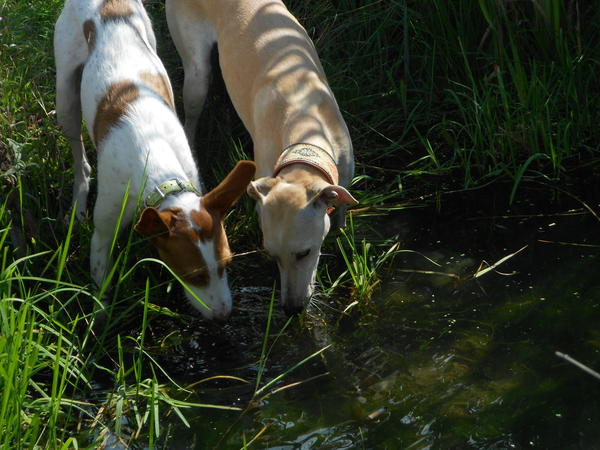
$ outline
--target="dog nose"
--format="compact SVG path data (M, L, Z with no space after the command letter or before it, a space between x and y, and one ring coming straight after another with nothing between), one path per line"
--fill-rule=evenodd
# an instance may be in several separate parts
M232 311L226 308L215 312L212 319L217 323L222 324L223 324L228 321L229 318Z
M229 317L229 313L228 315L222 316L215 316L213 320L216 323L220 325L223 325L228 322Z
M304 308L303 303L303 301L299 301L297 302L288 302L284 303L283 307L285 312L288 317L291 317L302 312Z

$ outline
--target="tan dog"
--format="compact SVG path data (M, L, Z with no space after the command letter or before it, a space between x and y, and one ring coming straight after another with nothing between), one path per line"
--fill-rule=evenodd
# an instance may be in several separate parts
M185 74L184 101L186 117L185 128L188 139L192 141L206 95L210 72L209 58L214 42L218 45L220 66L229 95L239 115L252 137L258 178L248 188L248 192L256 201L266 250L276 259L281 274L281 293L284 308L288 314L300 313L306 301L312 294L321 245L330 228L329 212L338 205L336 226L342 224L345 207L358 203L344 187L351 181L354 170L353 150L348 130L325 76L313 44L306 32L280 0L167 0L166 7L169 29L183 61Z

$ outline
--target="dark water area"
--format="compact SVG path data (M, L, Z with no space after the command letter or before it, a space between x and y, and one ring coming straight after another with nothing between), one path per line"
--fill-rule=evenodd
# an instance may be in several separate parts
M522 201L509 208L495 208L493 200L471 194L441 202L441 209L427 204L381 217L356 217L355 222L370 240L397 235L402 247L420 253L401 253L381 273L383 280L368 304L361 304L341 313L353 300L344 288L310 308L303 321L296 320L272 343L287 320L276 302L269 343L272 348L265 365L261 386L328 344L332 346L289 374L273 388L299 383L260 399L267 391L253 398L274 272L264 276L264 261L251 262L236 278L236 312L227 325L210 325L196 319L170 333L156 356L182 386L214 375L232 375L249 381L214 380L195 386L187 400L240 407L245 412L204 409L183 410L191 426L186 428L174 414L164 417L163 430L168 429L168 438L160 437L159 448L238 449L261 433L249 448L274 449L510 449L515 448L576 449L600 449L600 381L554 354L561 351L600 372L600 222L583 205L571 199ZM492 271L480 272L500 261ZM331 257L323 262L337 264Z

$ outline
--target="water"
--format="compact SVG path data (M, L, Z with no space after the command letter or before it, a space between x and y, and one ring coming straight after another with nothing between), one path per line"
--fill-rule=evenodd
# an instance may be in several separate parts
M543 214L527 202L507 211L490 213L483 200L480 205L458 203L441 215L427 209L396 213L373 226L373 239L381 228L399 235L404 247L422 254L403 254L385 272L384 282L367 307L358 306L345 315L338 313L351 301L341 289L340 296L311 310L301 326L296 320L278 339L269 356L262 384L329 343L332 347L286 377L278 386L302 382L254 403L245 413L197 409L186 413L191 428L185 428L173 414L164 418L164 427L169 426L169 440L159 442L164 448L238 448L261 432L251 448L290 449L496 449L519 448L600 449L600 382L554 354L561 351L600 371L600 222L577 205L551 206ZM238 308L230 323L222 327L194 321L168 338L175 341L162 356L163 364L169 365L181 384L220 374L234 375L250 381L246 384L228 380L213 381L197 386L190 400L247 407L254 391L270 290L269 286L240 289L236 296ZM472 278L482 260L492 264L526 246L523 250L480 278ZM280 330L286 320L277 304L271 335ZM440 266L432 265L424 256L434 259ZM441 272L449 275L434 275L423 271Z

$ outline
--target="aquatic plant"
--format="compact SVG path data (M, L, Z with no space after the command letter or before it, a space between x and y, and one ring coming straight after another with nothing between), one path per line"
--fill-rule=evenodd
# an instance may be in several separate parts
M381 280L382 275L381 270L386 265L390 265L397 254L405 250L401 250L399 242L390 239L393 243L386 249L380 250L364 238L357 243L353 217L350 213L347 228L340 229L341 236L336 239L337 245L345 264L346 269L339 277L333 285L343 284L339 281L346 277L350 278L354 297L360 301L367 302L371 297L375 288Z

